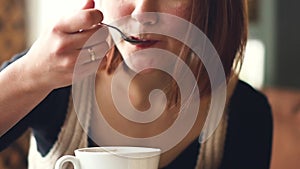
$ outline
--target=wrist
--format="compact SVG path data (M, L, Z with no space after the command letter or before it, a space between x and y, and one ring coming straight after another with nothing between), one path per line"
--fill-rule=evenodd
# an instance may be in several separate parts
M26 55L15 62L12 74L16 81L16 83L19 83L22 90L22 91L32 93L37 92L46 93L50 93L53 89L53 87L48 83L45 81L41 72L39 72L38 68L34 67L34 64L31 64L27 63L26 58L27 60Z

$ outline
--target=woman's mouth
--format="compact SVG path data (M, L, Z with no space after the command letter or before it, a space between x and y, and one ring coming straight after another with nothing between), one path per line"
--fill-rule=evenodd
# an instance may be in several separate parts
M136 37L131 36L132 39L139 41L139 43L133 44L138 48L146 48L150 47L154 45L158 42L159 42L158 40L144 39L143 39Z

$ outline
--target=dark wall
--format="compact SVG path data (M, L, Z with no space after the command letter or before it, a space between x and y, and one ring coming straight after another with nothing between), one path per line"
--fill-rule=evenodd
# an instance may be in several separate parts
M300 1L296 0L284 1L286 0L278 0L277 3L276 26L277 27L276 34L277 38L275 48L276 58L275 56L276 62L275 71L273 75L274 77L274 85L282 87L300 88Z

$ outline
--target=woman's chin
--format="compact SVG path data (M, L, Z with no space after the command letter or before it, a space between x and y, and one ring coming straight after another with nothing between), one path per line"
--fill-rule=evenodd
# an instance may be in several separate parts
M153 66L153 62L152 59L146 58L134 58L130 60L127 64L128 67L132 70L137 73L148 73L154 70Z
M155 69L148 66L134 65L132 65L128 67L130 68L130 69L136 73L143 74L147 74L151 73L155 71Z

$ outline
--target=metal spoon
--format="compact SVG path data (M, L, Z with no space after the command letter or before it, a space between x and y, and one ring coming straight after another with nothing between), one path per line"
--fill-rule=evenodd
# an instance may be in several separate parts
M119 32L123 40L124 40L132 44L136 44L135 45L137 44L144 43L146 42L143 40L141 40L135 39L126 35L118 28L114 26L103 23L99 23L99 25L101 25L109 27L114 29Z

